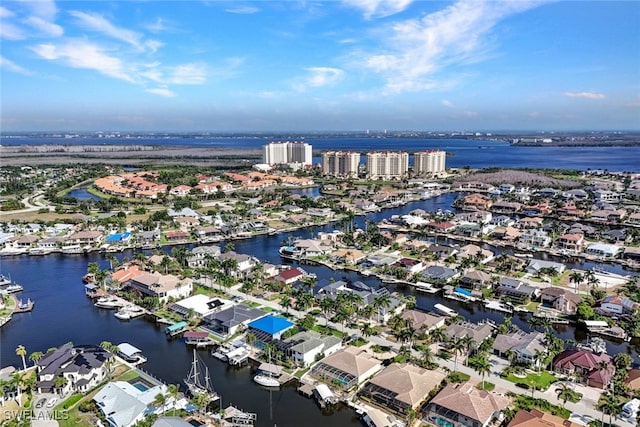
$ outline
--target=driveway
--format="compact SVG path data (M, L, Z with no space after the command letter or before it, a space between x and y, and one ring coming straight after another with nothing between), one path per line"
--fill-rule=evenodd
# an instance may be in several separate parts
M32 427L57 427L59 424L57 420L65 418L65 413L60 411L55 411L54 407L58 405L62 399L59 395L51 393L45 393L41 394L34 394L32 401L34 402L33 413ZM39 408L34 407L44 398L44 404ZM56 402L51 406L52 400L56 398Z

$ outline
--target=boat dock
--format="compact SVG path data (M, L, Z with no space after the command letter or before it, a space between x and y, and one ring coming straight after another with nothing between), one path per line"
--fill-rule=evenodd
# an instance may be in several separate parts
M436 287L429 283L419 281L412 285L416 291L423 292L431 294L433 294L437 293L440 289Z
M186 331L183 335L186 345L193 345L199 348L204 348L210 346L214 346L219 343L208 336L210 335L206 332L194 331Z
M234 366L238 366L242 364L248 360L250 354L250 350L243 346L230 350L226 355L229 364Z
M495 300L487 300L484 305L487 309L501 312L506 313L513 313L513 307L507 305L502 303L502 302Z
M441 304L434 304L434 309L438 311L438 312L447 316L457 316L458 313L454 310Z
M187 322L182 321L177 323L176 323L165 328L165 333L169 339L177 336L183 333L187 326Z
M32 311L34 307L35 303L33 300L29 299L25 302L21 299L20 300L16 300L15 308L13 312L16 313L24 313ZM15 301L15 296L14 299Z

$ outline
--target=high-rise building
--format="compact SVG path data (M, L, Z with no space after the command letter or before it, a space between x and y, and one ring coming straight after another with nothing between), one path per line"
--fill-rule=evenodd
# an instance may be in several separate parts
M414 154L414 175L438 174L445 171L446 152L441 150L429 150L427 151L418 152Z
M367 153L367 160L366 164L367 168L367 179L401 179L407 174L408 168L408 152L394 152L388 151L386 152L371 152Z
M310 144L302 142L288 142L271 142L263 146L263 163L271 165L281 164L298 163L308 165L312 164L312 147Z
M358 172L360 157L359 153L348 151L329 151L322 154L322 170L324 174L339 177L358 177Z

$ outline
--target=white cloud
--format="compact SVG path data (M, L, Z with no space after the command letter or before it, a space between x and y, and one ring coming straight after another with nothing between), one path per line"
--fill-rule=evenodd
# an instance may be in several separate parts
M497 1L482 2L471 0L461 0L443 9L418 19L405 20L396 23L384 34L390 34L387 40L388 46L387 51L373 54L366 57L364 64L366 68L382 75L386 82L387 91L392 92L420 91L438 89L441 85L437 75L448 67L457 66L484 60L491 47L489 41L494 27L504 18L537 6L538 2L518 1L513 2Z
M343 70L337 68L327 67L313 67L305 69L308 74L293 85L297 91L304 91L310 88L316 88L334 85L343 78L344 74Z
M176 94L167 88L165 87L161 87L157 88L150 88L145 90L146 92L157 95L171 98L176 96Z
M21 3L25 5L30 8L32 14L46 21L53 22L57 14L57 8L56 4L54 0L38 0L34 1L22 1Z
M172 30L172 26L168 24L166 20L158 16L155 21L145 24L143 27L147 30L153 33L159 33L168 31Z
M174 67L167 80L168 83L183 85L198 85L206 82L206 76L207 76L205 67L201 64L187 64Z
M6 69L6 70L17 73L27 75L31 75L34 74L30 71L22 67L10 60L1 56L0 57L0 68Z
M449 100L445 100L447 99L443 100L442 101L442 105L448 108L453 108L454 106L454 104Z
M24 22L32 27L37 29L46 35L53 37L59 37L63 35L64 31L61 26L37 16L31 16Z
M144 45L142 42L142 34L128 29L115 26L100 14L91 13L87 13L79 11L69 11L69 13L79 21L80 25L90 30L97 31L115 39L127 43L140 50L144 50Z
M256 7L252 6L235 6L237 7L228 8L224 10L229 13L240 14L254 14L260 11L260 9Z
M0 18L6 18L15 16L15 13L8 9L2 6L0 6Z
M370 19L374 17L387 17L404 11L414 0L345 0L344 3L348 6L362 10L364 15L365 19Z
M52 60L58 60L63 62L70 67L95 70L102 74L134 83L134 80L125 69L123 62L118 58L106 54L100 47L85 40L71 40L59 45L51 44L40 44L30 48L43 59Z
M591 99L603 99L607 96L601 93L589 92L565 92L563 96L576 98Z
M8 40L22 40L26 38L25 32L19 27L11 23L2 21L0 24L0 38Z

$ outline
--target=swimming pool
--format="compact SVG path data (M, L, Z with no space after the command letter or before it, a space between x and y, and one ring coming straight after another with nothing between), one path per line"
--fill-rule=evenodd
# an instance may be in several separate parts
M145 379L141 377L137 377L129 381L129 383L139 390L143 392L147 391L148 390L154 386L152 383Z

